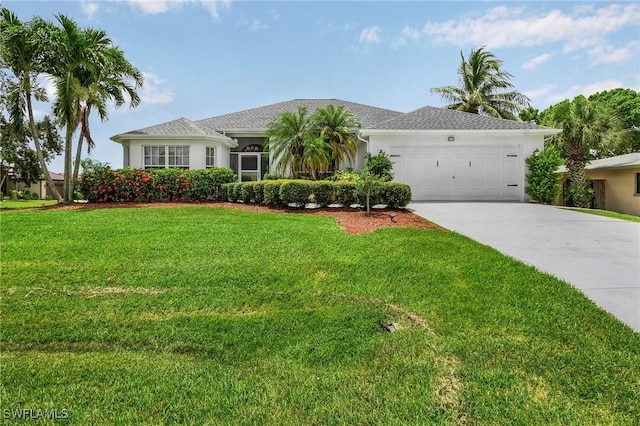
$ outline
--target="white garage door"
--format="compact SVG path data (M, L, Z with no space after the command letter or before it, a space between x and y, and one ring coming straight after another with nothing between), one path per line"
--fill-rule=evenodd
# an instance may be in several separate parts
M394 180L411 185L413 200L488 200L517 201L519 193L518 182L518 146L434 146L430 147L418 146L392 147L389 153L394 164Z

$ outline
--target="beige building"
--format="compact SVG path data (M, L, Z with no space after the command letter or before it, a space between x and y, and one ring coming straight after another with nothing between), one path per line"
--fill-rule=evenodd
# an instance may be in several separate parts
M640 216L640 151L629 154L592 161L586 168L588 177L593 181L594 194L593 207L595 208ZM564 166L562 171L567 172Z

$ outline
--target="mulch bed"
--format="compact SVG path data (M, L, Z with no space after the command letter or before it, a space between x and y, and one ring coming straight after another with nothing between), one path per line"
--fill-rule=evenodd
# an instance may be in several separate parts
M53 209L69 210L90 209L119 208L143 208L196 206L223 207L256 212L269 212L291 214L303 214L329 216L334 217L340 227L350 234L360 234L373 231L377 229L389 227L407 227L421 229L441 229L439 226L421 217L406 209L381 209L372 210L368 215L364 210L354 209L332 208L311 209L277 208L248 204L226 202L204 203L172 203L168 202L148 203L120 203L111 202L107 203L96 203L61 205L47 207Z

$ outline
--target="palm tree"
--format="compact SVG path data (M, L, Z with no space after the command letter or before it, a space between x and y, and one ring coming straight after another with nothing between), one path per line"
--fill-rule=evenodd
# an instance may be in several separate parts
M285 112L277 119L268 124L265 144L281 173L286 174L288 170L290 174L293 178L298 178L303 167L303 162L305 147L310 139L312 139L312 124L306 107L299 107L297 113Z
M51 25L36 17L28 23L22 23L14 13L3 7L0 12L0 57L2 61L2 67L10 70L18 80L17 85L11 85L11 92L8 96L9 104L9 114L11 125L15 127L15 133L25 135L29 132L35 146L37 158L48 185L54 196L59 202L63 199L59 193L49 173L42 149L33 111L32 98L41 101L46 101L46 94L44 90L38 87L35 81L36 76L42 73L44 61L43 56L45 46L49 45L52 29ZM29 129L24 129L25 117L25 111L28 115Z
M319 173L326 173L329 167L331 159L329 145L321 138L315 138L306 143L304 150L302 163L305 170L311 177L314 180L318 178Z
M502 62L483 46L471 50L468 61L460 51L461 62L457 72L460 80L460 87L450 86L432 88L430 92L439 94L448 104L445 108L472 113L513 120L517 120L519 111L529 106L529 99L524 95L515 91L503 91L514 87L508 80L513 76L501 69Z
M53 76L57 92L57 98L53 108L61 125L66 128L65 140L64 181L64 202L70 202L72 198L72 137L83 119L83 110L82 103L89 98L88 87L84 87L83 83L91 80L91 75L96 75L100 73L100 67L108 63L105 53L111 46L111 40L107 37L105 32L90 29L84 30L78 27L77 23L64 15L55 16L62 27L57 29L53 47L51 53L53 58L49 72Z
M87 72L81 67L75 75L82 89L77 100L77 106L79 110L80 132L77 144L71 192L73 193L73 187L78 177L83 142L86 137L89 154L95 145L91 135L89 124L89 118L92 108L96 109L102 122L108 120L108 103L112 101L117 108L126 103L128 97L131 109L137 107L140 103L140 98L136 89L142 87L144 81L143 74L129 62L125 59L123 51L116 47L111 47L106 50L104 55L105 63L93 72Z
M586 175L585 168L589 160L589 156L608 149L612 146L626 143L631 135L623 126L617 115L598 102L589 101L583 96L578 96L572 102L566 101L558 104L551 108L543 123L563 130L552 139L551 143L558 147L560 151L566 159L565 163L569 173L569 190L572 201L578 207L589 208L591 201L591 195L589 189L589 181Z
M331 167L333 171L337 170L346 157L348 160L353 161L357 148L357 141L355 131L361 124L353 113L349 111L342 106L336 108L331 104L324 108L317 110L312 117L313 125L320 137L329 145L331 152Z

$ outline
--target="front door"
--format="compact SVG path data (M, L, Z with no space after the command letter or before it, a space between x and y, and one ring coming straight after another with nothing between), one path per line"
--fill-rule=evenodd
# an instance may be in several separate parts
M238 153L238 173L239 181L258 181L262 179L261 172L261 163L262 159L261 157L261 153Z

